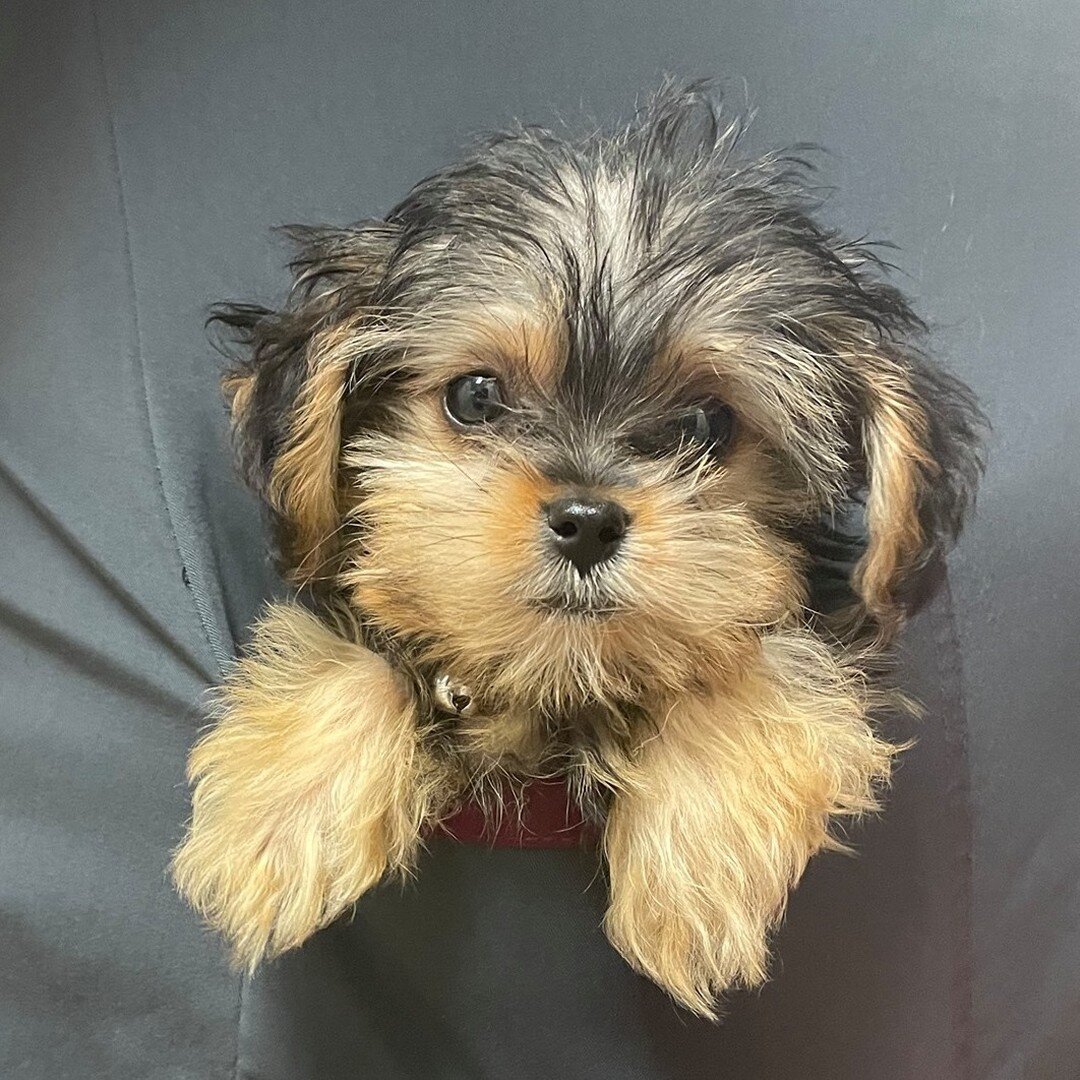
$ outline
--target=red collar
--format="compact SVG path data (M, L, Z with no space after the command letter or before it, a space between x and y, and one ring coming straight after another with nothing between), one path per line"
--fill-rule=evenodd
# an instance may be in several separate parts
M485 844L492 847L540 849L563 849L576 847L595 838L595 827L585 821L564 780L533 780L526 784L522 795L523 807L511 806L493 822L488 821L481 807L475 801L466 803L440 825L437 831L467 843Z

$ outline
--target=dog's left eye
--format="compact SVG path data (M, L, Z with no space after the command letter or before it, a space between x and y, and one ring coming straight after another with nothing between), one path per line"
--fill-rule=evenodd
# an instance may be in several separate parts
M454 379L446 388L444 403L447 415L456 426L472 426L493 421L504 414L506 407L498 380L493 376L480 373L474 373Z
M633 441L640 451L652 454L695 448L719 456L730 446L735 434L735 416L730 406L720 403L710 403L691 408L679 413L658 429L645 434Z

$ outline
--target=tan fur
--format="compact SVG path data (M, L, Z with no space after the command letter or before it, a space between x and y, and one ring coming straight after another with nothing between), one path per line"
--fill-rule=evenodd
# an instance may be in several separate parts
M885 368L867 376L873 397L871 416L865 425L864 440L870 478L867 513L871 542L854 575L854 583L870 612L879 620L886 634L895 629L899 616L895 593L897 586L914 567L925 543L917 512L922 485L934 475L935 465L926 447L926 418L920 406L911 397L900 374Z
M250 408L252 395L254 391L255 379L252 373L238 374L234 373L222 379L221 386L222 392L229 409L231 420L234 425L240 424Z
M299 607L277 605L256 628L251 652L238 664L216 699L216 724L192 751L188 772L194 787L191 829L174 858L173 873L180 891L232 944L235 963L251 970L263 958L297 946L348 908L386 873L407 871L418 849L422 824L436 817L447 795L446 778L426 750L405 681L379 656L338 636Z
M867 719L867 691L853 671L840 664L816 637L792 630L764 638L759 660L729 687L714 687L707 696L682 698L667 705L658 735L647 741L618 774L620 788L609 813L604 842L610 877L611 904L604 925L612 942L633 966L666 988L682 1004L701 1015L712 1015L715 997L732 984L754 985L766 977L768 934L782 915L788 892L799 879L809 858L823 847L838 846L828 830L832 816L859 815L876 807L875 787L887 780L892 747L876 738Z
M357 333L353 326L343 326L314 339L308 349L309 376L303 386L293 416L287 443L277 458L267 486L267 498L289 523L291 536L291 578L300 585L332 574L333 540L341 517L338 502L338 471L341 448L341 412L345 381L353 354L348 346Z

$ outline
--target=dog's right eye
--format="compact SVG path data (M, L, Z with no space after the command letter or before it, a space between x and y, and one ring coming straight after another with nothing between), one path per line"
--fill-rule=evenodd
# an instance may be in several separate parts
M454 425L460 427L492 422L504 414L506 410L498 380L493 376L480 373L475 373L460 377L449 383L445 391L444 404L446 414Z

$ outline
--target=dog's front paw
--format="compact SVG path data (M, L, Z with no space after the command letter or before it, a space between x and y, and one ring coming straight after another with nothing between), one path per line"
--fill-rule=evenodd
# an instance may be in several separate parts
M696 831L699 823L679 821L680 812L656 815L620 796L613 808L605 835L611 894L604 927L610 942L636 970L658 984L683 1006L700 1016L715 1017L715 1001L732 985L756 985L766 977L768 928L781 910L789 883L770 874L767 882L750 878L760 867L739 865L745 854L728 847L721 836Z
M220 766L196 787L197 807L190 830L173 861L173 877L182 894L229 942L235 964L251 971L261 960L299 945L345 908L331 900L331 883L340 876L333 865L333 828L315 806L302 798L296 805L264 810L259 817L252 813L259 780L255 778L226 777L227 766ZM387 865L385 851L380 849L378 830L373 827L363 839L364 855L353 864L353 890L357 895L380 878Z
M336 636L299 608L279 607L258 627L253 647L219 693L216 725L193 749L188 767L193 786L191 829L173 859L173 875L180 892L230 941L236 963L246 968L300 944L347 909L389 869L405 869L414 854L424 822L440 794L437 777L422 748L412 704L402 680L378 655Z
M624 777L610 810L604 840L610 878L611 901L605 924L609 938L629 962L697 1014L713 1016L716 999L731 985L755 985L766 978L769 934L783 913L787 897L814 852L837 844L828 831L833 817L858 815L876 807L876 789L888 778L893 748L876 737L867 718L868 701L863 684L841 665L820 641L794 630L765 640L760 665L723 692L680 702L666 711L661 729L645 743Z

